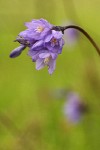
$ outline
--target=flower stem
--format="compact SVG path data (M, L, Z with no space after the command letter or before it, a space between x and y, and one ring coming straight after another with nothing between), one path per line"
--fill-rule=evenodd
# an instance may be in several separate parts
M63 27L59 26L55 26L51 29L58 31L62 31L63 35L64 34L64 30L66 30L70 28L76 29L77 30L84 34L91 43L95 48L100 56L100 49L90 35L82 28L78 26L74 25L68 25L70 26L65 26Z

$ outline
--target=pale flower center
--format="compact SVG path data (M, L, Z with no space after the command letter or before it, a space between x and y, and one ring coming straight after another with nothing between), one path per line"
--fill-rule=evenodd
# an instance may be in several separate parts
M44 27L42 26L38 26L35 30L37 31L35 32L41 33L44 29Z

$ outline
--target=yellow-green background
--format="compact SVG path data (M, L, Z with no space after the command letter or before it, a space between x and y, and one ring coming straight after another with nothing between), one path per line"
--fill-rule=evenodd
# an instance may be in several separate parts
M64 22L71 21L84 28L95 40L100 47L100 0L76 0L49 0L0 0L0 150L95 150L100 149L100 58L93 46L88 41L83 35L80 35L80 39L75 46L70 48L65 46L62 53L58 58L55 72L50 76L47 71L47 68L40 71L35 70L35 65L27 55L27 51L28 49L23 52L21 56L15 59L10 59L9 55L12 50L20 44L14 43L13 40L15 39L19 32L25 29L24 23L32 20L33 19L45 18L51 23L55 25L62 25ZM84 120L76 125L70 124L67 122L65 117L63 116L62 109L64 103L64 99L58 100L55 98L49 96L49 90L62 88L71 89L79 93L84 99L88 104L89 110L88 114L86 114Z

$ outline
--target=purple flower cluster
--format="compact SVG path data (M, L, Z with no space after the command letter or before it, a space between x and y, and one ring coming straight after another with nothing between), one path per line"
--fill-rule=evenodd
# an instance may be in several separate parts
M27 28L27 29L19 33L19 34L16 40L14 41L18 41L21 45L17 48L12 51L10 55L11 58L14 58L20 55L23 50L27 47L29 47L28 55L32 57L33 62L36 62L36 69L39 70L46 66L48 66L48 70L49 74L52 74L55 69L56 63L56 59L59 53L60 54L62 52L63 44L64 46L64 41L62 37L63 35L61 31L58 31L52 30L53 25L50 24L50 23L43 19L35 20L35 19L30 22L25 23L25 25Z

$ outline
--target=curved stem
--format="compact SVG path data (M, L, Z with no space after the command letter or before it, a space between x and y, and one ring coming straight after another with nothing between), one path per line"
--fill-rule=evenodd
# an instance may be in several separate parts
M71 28L77 29L78 30L86 36L91 43L96 49L99 55L100 55L100 49L95 42L87 32L82 28L78 26L72 25L68 25L70 26L66 26L65 25L64 30Z
M100 49L90 35L82 28L78 26L74 25L68 25L70 26L66 26L62 27L58 26L53 27L53 29L58 31L62 31L63 34L64 32L64 30L71 28L75 29L79 31L84 34L91 43L95 48L100 56Z

